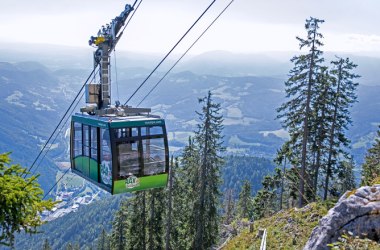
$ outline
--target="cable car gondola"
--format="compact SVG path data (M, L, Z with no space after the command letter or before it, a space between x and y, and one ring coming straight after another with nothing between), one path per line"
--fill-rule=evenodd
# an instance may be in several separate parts
M82 114L76 114L72 116L71 131L71 141L72 171L100 187L113 194L142 190L166 186L168 175L168 145L164 120L154 116L135 115L122 117L118 116L106 116L100 117Z
M99 30L97 37L91 37L89 43L96 48L94 55L94 62L95 68L99 66L99 83L87 84L85 89L87 106L80 109L81 113L73 115L71 121L70 151L71 171L112 194L116 194L153 188L163 187L167 186L169 167L168 144L164 118L150 114L151 108L134 108L127 106L111 105L110 86L110 55L124 31L120 32L129 14L134 8L127 4L125 10L109 24Z

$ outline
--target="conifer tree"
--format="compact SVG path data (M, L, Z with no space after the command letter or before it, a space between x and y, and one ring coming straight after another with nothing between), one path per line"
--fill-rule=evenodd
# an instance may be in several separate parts
M299 198L298 206L302 208L305 198L305 182L308 178L307 173L307 155L308 143L310 136L309 132L311 115L311 104L313 96L315 92L315 84L321 65L324 60L322 56L323 52L318 48L323 45L320 39L324 37L318 31L319 25L325 21L312 17L306 20L305 28L307 32L306 39L298 37L300 49L305 47L309 49L308 53L303 55L293 57L290 61L294 63L294 67L290 72L290 77L285 84L286 86L286 97L292 99L282 104L278 111L279 113L278 118L284 119L282 123L283 127L287 129L290 135L293 148L297 148L296 153L300 153L297 158L300 168L299 191Z
M223 128L220 104L213 103L211 92L208 92L207 97L198 100L204 105L201 112L197 112L199 116L200 124L198 124L198 129L195 134L195 141L199 157L199 161L196 169L198 178L191 180L196 184L196 188L194 208L192 219L195 223L195 236L193 244L193 249L208 249L215 243L218 235L218 226L219 218L218 211L219 195L220 173L223 160L220 154L224 149L222 146L222 130Z
M328 136L329 118L332 114L331 110L333 97L332 84L333 79L330 75L327 67L323 66L320 69L315 86L316 91L314 101L312 105L312 115L310 118L310 142L311 140L310 151L312 156L311 165L311 170L308 188L310 195L306 196L311 200L316 201L318 190L318 180L321 167L326 164L325 157L327 150L326 140Z
M239 195L239 198L237 206L238 216L241 218L246 218L251 219L253 214L252 208L251 185L247 180L245 180L241 191Z
M29 174L26 170L19 165L11 164L10 153L6 153L4 154L0 154L0 245L13 246L14 240L14 233L22 230L27 233L37 233L37 227L43 224L40 215L44 210L51 210L56 203L50 200L43 200L43 191L40 187L37 181L38 176L31 176L25 179L23 177Z
M48 239L45 239L42 247L42 250L51 250L52 249L49 243Z
M170 239L171 235L172 222L173 214L173 184L174 166L174 157L172 156L171 158L169 170L169 182L167 194L168 198L167 199L167 207L166 226L165 245L165 249L167 250L171 249Z
M355 164L352 156L350 159L342 161L339 162L338 169L337 177L335 182L334 183L333 188L338 193L336 193L338 197L339 197L347 191L349 190L353 190L356 186L354 173Z
M194 227L192 219L193 203L195 190L193 188L193 183L191 183L192 175L194 175L194 159L196 156L193 139L189 137L189 144L184 149L182 156L181 166L177 158L175 162L173 169L172 167L173 189L172 188L173 196L172 226L170 232L170 238L169 249L190 249L194 238Z
M140 249L144 250L147 249L147 212L146 191L137 191L133 198L129 199L129 204L131 205L131 209L129 214L128 241L128 249Z
M377 183L380 181L379 179L380 175L380 130L378 130L377 133L377 137L375 140L375 142L372 147L368 150L367 155L366 155L364 164L362 166L362 174L361 185L372 185L375 179L378 180Z
M109 238L106 232L103 227L100 237L98 239L97 250L106 250L110 249L110 245Z
M126 236L128 227L127 220L130 216L128 215L129 201L130 200L122 200L120 205L120 209L115 213L115 216L112 225L112 230L110 238L111 243L110 244L112 248L112 249L119 250L123 250L127 242L126 240ZM100 243L102 247L106 245L106 236L103 228L102 234L100 238L100 242L98 242L98 249Z
M164 244L163 240L164 232L164 223L165 201L164 189L154 189L147 191L147 195L149 202L149 206L148 208L149 214L147 222L148 228L148 242L147 249L164 249Z
M355 78L360 77L352 72L357 66L347 58L345 59L338 57L336 61L332 61L333 69L331 70L331 74L334 78L333 84L335 84L333 112L331 127L329 133L329 144L327 165L324 189L324 199L326 201L329 187L329 179L333 173L333 165L337 163L337 158L339 154L344 154L347 158L348 156L342 147L348 147L349 142L344 132L348 129L348 125L352 123L349 109L357 99L356 90L358 83L354 82Z
M228 225L233 221L234 217L235 204L233 196L233 191L232 189L228 189L226 193L225 202L225 206L224 204L225 209L224 222L227 226Z

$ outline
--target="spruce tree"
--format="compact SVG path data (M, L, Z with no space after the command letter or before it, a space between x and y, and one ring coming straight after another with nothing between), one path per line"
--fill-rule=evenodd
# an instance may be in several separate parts
M380 182L379 176L380 178L380 130L378 130L377 133L377 137L375 140L375 142L372 147L368 150L367 155L366 155L364 164L362 166L362 174L361 185L372 185L375 180L377 180L376 183Z
M42 250L51 250L52 249L49 243L48 239L45 239L42 247Z
M337 177L335 183L334 181L333 189L337 191L336 192L337 197L339 197L347 191L349 190L353 190L356 186L354 172L355 164L353 158L351 157L350 159L342 161L339 162L338 169Z
M98 238L97 249L98 250L106 250L110 249L110 245L109 238L106 232L103 227L100 237Z
M331 121L331 127L329 133L329 144L327 164L324 188L324 200L328 199L327 198L329 186L329 179L333 173L333 166L338 162L336 158L340 155L344 154L347 159L348 155L343 149L343 147L348 147L350 141L349 141L345 135L345 130L348 130L348 125L352 123L349 108L357 101L356 89L359 84L353 81L360 76L351 72L357 67L357 66L347 58L345 59L338 57L336 61L332 61L331 63L333 67L331 74L334 78L333 84L335 84L334 93L333 113Z
M324 44L319 40L324 37L318 32L319 24L325 21L314 18L306 19L305 27L307 31L307 39L296 37L300 44L300 49L306 46L309 50L307 54L293 57L291 61L296 65L290 72L290 77L286 83L286 96L292 99L283 104L278 110L279 113L278 118L284 118L283 124L284 128L288 129L294 147L299 149L295 152L300 152L297 163L301 165L300 171L299 190L299 201L298 206L302 207L304 203L305 191L305 181L307 178L307 145L309 137L309 123L311 116L311 111L310 106L315 88L315 83L323 60L322 55L322 51L318 48Z
M159 250L164 248L163 235L164 237L164 214L166 206L165 201L165 194L163 189L155 189L147 191L148 209L149 215L147 220L148 232L148 240L147 249L155 249Z
M277 111L279 112L278 118L283 119L282 123L284 128L288 130L291 138L292 147L295 153L299 154L297 157L297 165L300 165L298 206L301 207L304 205L305 197L305 183L309 177L307 175L308 142L310 138L309 130L310 128L310 120L312 115L311 108L312 99L315 92L315 85L321 65L324 60L322 56L323 52L319 49L323 44L320 39L324 37L318 31L319 25L325 21L312 17L306 20L305 28L307 32L306 39L298 37L300 49L305 47L309 50L307 54L293 57L290 62L294 63L294 67L290 72L290 78L285 82L286 90L286 97L291 99L283 104Z
M147 206L146 191L137 191L133 198L129 199L129 203L131 207L130 209L129 218L128 225L129 223L128 232L128 249L140 249L144 250L147 249Z
M194 238L194 225L192 219L193 203L195 190L193 188L193 183L191 182L195 167L194 160L196 156L193 139L189 137L189 144L184 149L182 156L181 166L176 158L172 172L173 184L172 191L173 201L172 220L172 224L170 232L170 238L169 249L190 249Z
M126 244L126 237L128 225L127 224L127 220L129 217L128 212L129 200L122 200L120 206L119 210L115 213L115 215L114 219L112 223L112 230L110 238L110 242L112 249L119 250L123 250ZM103 233L103 231L99 241L98 242L98 249L100 243L100 247L104 247L106 244L106 238L105 232Z
M239 195L239 199L238 201L237 208L238 216L241 218L246 218L251 219L253 214L252 213L252 203L251 188L251 184L246 180L245 180L241 191Z
M171 158L169 170L169 177L168 175L169 181L167 195L167 206L166 225L165 245L165 249L167 250L171 249L170 238L171 240L172 217L173 219L173 184L174 166L174 160L173 155Z
M222 146L222 130L223 128L220 104L213 103L211 92L208 92L207 97L198 100L203 106L202 111L197 113L199 116L200 124L198 124L198 129L195 134L195 142L199 157L199 161L196 167L198 178L191 180L196 186L194 209L192 219L195 223L195 237L193 243L193 249L208 249L215 243L218 235L218 228L219 218L218 209L220 197L219 187L220 181L220 173L223 162L223 160L220 154L224 149Z
M233 191L232 189L228 189L226 193L226 196L224 200L225 201L224 208L224 224L228 225L232 222L234 218L235 208L235 202L233 196Z

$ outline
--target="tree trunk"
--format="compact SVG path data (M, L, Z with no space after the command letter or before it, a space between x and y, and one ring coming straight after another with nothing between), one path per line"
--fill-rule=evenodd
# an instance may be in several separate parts
M151 193L150 211L150 215L149 232L149 249L154 249L154 227L155 209L155 190L152 190Z
M316 34L316 25L314 29L314 34L312 48L312 52L310 60L309 74L307 94L306 107L304 120L303 133L302 148L301 167L299 196L298 207L300 208L304 205L305 197L305 190L304 185L306 173L306 166L307 146L307 142L309 135L309 131L308 124L310 111L311 93L312 78L314 65L315 47L314 40L315 42Z
M331 167L332 155L334 140L334 136L336 123L337 117L338 102L339 100L340 90L342 75L342 67L343 59L340 60L338 75L338 82L334 111L333 120L331 128L329 144L329 152L327 166L327 167L324 190L324 195L323 199L326 200L327 198L328 193L329 177L331 174Z
M284 178L286 166L286 155L284 158L284 162L282 176L281 184L280 199L279 209L282 210L283 197L284 187Z
M171 249L170 244L171 225L172 217L172 195L173 177L173 168L174 164L173 160L173 156L172 155L171 161L171 165L169 169L169 178L168 203L167 225L166 236L166 245L165 249L167 250Z
M204 228L203 221L205 206L206 179L207 163L207 156L209 148L208 143L208 138L210 127L210 92L207 99L206 113L205 126L205 138L204 142L205 144L203 150L203 158L201 163L200 184L200 188L199 193L200 191L199 202L198 215L196 219L196 235L195 240L193 245L195 249L203 249L203 230Z

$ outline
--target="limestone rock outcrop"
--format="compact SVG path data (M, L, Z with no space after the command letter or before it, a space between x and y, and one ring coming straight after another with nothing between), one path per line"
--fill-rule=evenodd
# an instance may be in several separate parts
M337 241L343 232L352 232L354 236L359 236L366 235L366 237L378 242L380 239L380 185L375 185L370 187L366 186L353 191L349 191L344 194L333 208L329 210L328 214L321 219L318 226L314 228L310 237L303 250L320 250L329 249L328 244Z

